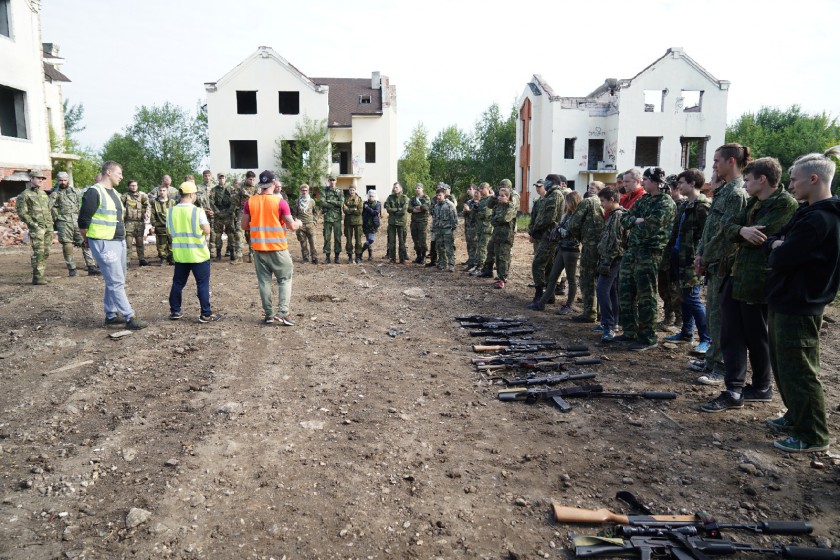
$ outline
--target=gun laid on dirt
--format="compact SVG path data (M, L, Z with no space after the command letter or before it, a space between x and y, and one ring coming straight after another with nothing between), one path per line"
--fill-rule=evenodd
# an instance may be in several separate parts
M473 352L482 352L523 353L549 350L582 351L587 351L590 349L585 345L572 345L564 346L559 344L555 341L526 338L487 338L484 345L473 345Z
M534 327L520 327L518 328L512 328L507 330L490 328L483 328L480 330L474 330L468 331L469 336L474 337L502 336L507 337L531 334L535 332Z
M526 361L510 363L492 364L477 365L478 371L489 371L508 370L527 369L537 371L547 371L564 369L567 365L596 365L601 363L601 358L578 358L559 362L555 361L535 362Z
M503 381L506 386L511 387L541 385L553 385L568 381L591 379L596 377L596 373L582 373L578 374L564 374L556 375L536 376L520 378L508 378L498 377Z
M609 523L620 524L616 533L624 537L643 536L654 536L670 531L689 535L690 531L684 531L687 528L719 538L721 529L731 529L744 530L760 534L793 535L810 534L814 530L810 523L799 521L763 521L751 524L729 523L719 522L707 514L701 513L694 515L626 515L613 512L607 509L591 510L562 505L553 501L552 506L555 520L559 522L596 524Z
M484 356L471 359L471 363L475 365L511 364L528 363L532 363L560 358L571 358L586 357L592 354L588 351L579 351L575 352L568 352L556 354L543 354L533 355L529 354L523 355L508 355Z
M501 317L497 316L495 317L479 315L470 315L468 316L456 316L455 320L460 322L475 323L486 323L509 322L520 322L525 321L519 317Z
M556 389L506 389L498 392L498 399L504 401L516 401L535 402L539 400L550 400L555 403L562 412L571 412L571 406L564 398L604 398L627 399L675 399L677 395L671 392L649 392L631 393L605 392L600 384Z
M497 322L461 322L459 327L466 328L477 328L490 329L509 328L527 326L532 325L526 321L499 321Z
M579 537L574 540L575 556L579 558L627 556L648 560L652 558L673 558L679 560L708 560L710 556L734 555L740 552L749 552L764 555L776 555L785 558L811 560L833 560L840 559L840 550L783 545L761 546L725 540L685 536L678 533L671 533L660 537L632 537L628 540L599 537Z

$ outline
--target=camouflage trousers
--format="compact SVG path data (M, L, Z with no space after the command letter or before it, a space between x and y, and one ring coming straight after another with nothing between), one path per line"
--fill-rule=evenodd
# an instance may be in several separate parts
M671 266L672 261L675 257L672 255L668 262L662 262L658 276L658 293L663 302L663 308L664 316L663 321L666 326L677 325L682 325L682 291L679 284L677 271L675 266Z
M720 346L721 322L720 306L721 296L721 288L725 279L713 273L709 273L707 277L706 302L706 311L708 327L708 332L711 339L711 344L705 355L706 367L714 372L725 376L725 369L722 352Z
M490 225L478 225L476 228L476 236L477 238L475 254L475 266L481 268L488 268L488 263L491 271L494 263L492 243L493 227Z
M544 235L542 239L536 241L532 263L532 276L534 285L538 288L545 287L547 270L550 273L552 267L555 251L556 253L557 242L549 239L548 235Z
M658 308L656 296L656 284L662 251L633 247L624 252L621 263L619 284L620 322L626 337L650 344L657 342L655 330Z
M592 322L597 321L597 311L595 307L595 291L598 278L598 266L599 256L597 246L590 243L584 243L581 248L581 253L578 267L579 275L579 287L583 306L582 315Z
M435 231L435 242L437 249L437 254L438 258L437 265L438 268L444 268L455 265L454 241L453 230L446 228L437 228Z
M780 395L787 410L784 417L791 423L793 435L812 445L828 445L829 435L823 387L819 379L820 361L819 333L822 323L822 316L795 316L778 313L770 310L768 314L768 325L771 365Z
M424 254L428 252L427 231L428 221L412 220L410 224L410 230L414 251L419 254Z
M46 228L37 227L39 228L29 230L30 242L33 253L31 257L31 263L33 271L33 279L43 279L45 276L46 264L50 251L50 247L52 243L54 234L52 227Z
M172 255L171 238L165 227L155 227L154 231L156 238L156 247L159 259L163 262L171 259Z
M237 229L237 220L232 216L226 216L224 217L217 217L214 221L214 243L217 253L221 252L223 244L222 237L223 233L227 235L228 245L231 250L231 260L241 259L241 246L239 242L239 233Z
M215 254L215 250L216 246L215 241L215 235L211 234L208 238L208 248L211 254L211 258ZM215 218L208 216L208 221L210 228L211 232L215 231Z
M345 224L344 229L344 235L346 239L345 251L350 259L356 256L360 256L363 252L362 247L362 224L356 225Z
M144 244L145 222L135 221L127 221L124 223L125 229L125 235L127 251L127 259L130 259L130 251L133 241L139 261L145 259L144 252Z
M298 240L301 246L302 256L303 260L309 260L316 261L318 257L314 241L314 235L315 223L310 223L308 224L304 224L295 232Z
M494 255L498 278L505 281L508 281L514 235L511 227L505 228L495 228L493 234L493 255ZM485 270L487 267L487 263L492 261L485 261Z
M68 270L75 270L76 266L74 260L74 247L81 247L86 268L94 268L96 264L91 253L89 248L84 248L84 242L77 224L75 220L71 221L60 220L55 222L55 226L58 233L58 239L62 246L63 257Z
M340 253L341 249L341 238L342 234L341 229L342 223L339 221L330 222L326 220L323 225L323 253L329 257L332 252L332 246L334 245L336 254Z
M406 237L406 225L395 225L389 224L387 230L387 256L389 259L396 260L397 258L401 261L407 260ZM399 258L397 255L397 249L399 252Z
M468 258L467 265L469 268L475 264L475 258L477 243L476 226L466 225L465 223L465 238Z

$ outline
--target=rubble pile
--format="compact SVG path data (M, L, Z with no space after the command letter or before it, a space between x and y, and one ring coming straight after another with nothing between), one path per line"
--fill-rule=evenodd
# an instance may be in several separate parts
M16 199L12 199L0 206L0 246L19 245L28 243L29 239L28 229L25 223L21 221L17 213L15 206Z

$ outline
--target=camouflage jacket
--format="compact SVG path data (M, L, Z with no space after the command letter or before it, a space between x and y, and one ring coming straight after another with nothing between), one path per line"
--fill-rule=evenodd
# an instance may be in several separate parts
M29 187L18 196L16 202L16 209L19 216L23 222L27 225L30 230L41 229L53 229L53 220L51 210L50 199L46 192L36 188Z
M241 215L243 213L245 204L252 196L256 195L259 189L257 185L249 186L247 183L242 185L236 195L236 200L235 202L237 214Z
M122 195L121 199L124 209L124 222L145 222L146 215L149 209L149 200L147 194L139 190L135 193L127 192Z
M323 190L322 195L318 202L324 218L324 222L341 222L342 216L342 208L344 201L344 197L341 190L327 186Z
M203 183L197 185L196 199L194 203L197 206L205 210L205 212L213 210L210 201L210 193L212 189L212 185L208 186ZM213 217L208 216L208 220L212 221ZM150 200L152 198L150 194Z
M443 202L437 203L432 207L432 229L439 231L454 230L458 224L458 219L457 210L454 203L446 199Z
M305 225L309 225L317 223L317 205L314 198L309 197L307 201L302 204L300 196L293 204L290 204L291 213Z
M672 228L671 235L663 251L663 255L661 260L660 267L661 271L671 270L671 262L674 245L679 232L680 218L687 204L687 200L685 199L675 203L675 219Z
M513 199L510 202L503 204L496 201L494 206L492 215L490 220L493 226L493 237L498 239L506 236L512 239L516 228L516 220L518 209L518 204L514 204Z
M409 210L411 217L411 222L424 224L428 223L430 212L431 201L428 196L423 195L419 197L416 195L410 198L409 206ZM414 209L420 207L420 211L415 213Z
M707 268L707 272L726 277L729 273L728 257L734 254L735 244L723 235L723 225L734 221L741 213L746 205L747 194L743 188L743 181L742 177L737 177L715 190L708 217L696 253L702 256L701 263ZM723 260L723 267L719 266Z
M175 199L170 198L164 201L160 201L158 197L150 201L150 222L153 228L166 228L166 218L168 209L176 205Z
M76 223L81 205L82 195L80 190L69 186L64 189L59 188L54 190L50 196L49 194L52 218L54 222L64 221L69 222Z
M475 229L476 225L478 202L474 199L470 199L464 202L467 209L463 210L464 222L465 226L465 230L471 230Z
M696 249L702 235L711 203L705 195L701 194L692 202L685 204L682 211L675 220L676 227L680 245L672 245L672 253L675 246L676 250L676 265L679 284L683 288L689 288L699 284L702 280L696 273L694 266L694 261L696 254Z
M722 233L736 245L731 274L733 278L733 299L753 304L766 304L765 280L769 271L768 256L765 255L761 245L753 245L740 237L740 229L745 226L765 225L762 231L768 238L777 234L786 225L798 208L796 200L781 187L763 202L754 197L749 198L745 207L734 222L723 224Z
M236 209L236 200L239 196L233 191L233 187L217 185L211 191L210 199L211 207L214 213L214 217L223 219L233 217Z
M533 227L538 218L544 200L543 196L534 201L531 211L528 227L528 232L533 238Z
M599 268L610 267L616 259L620 259L624 252L627 242L627 230L622 226L621 221L622 216L627 212L624 208L620 207L609 214L603 226L598 245L599 262L598 263Z
M357 195L347 196L343 205L344 219L344 225L362 226L362 220L363 200Z
M396 194L392 193L385 201L384 208L388 214L388 225L406 226L406 215L409 203L408 197L404 193Z
M601 238L601 234L604 224L604 212L600 205L600 200L596 195L582 200L571 217L568 225L569 235L581 241L582 245L591 249L595 250Z
M636 248L662 251L669 240L675 216L675 203L668 194L660 193L653 195L646 195L639 198L633 206L621 219L623 226L629 230L628 239L628 249ZM640 217L645 221L638 224L634 222Z
M489 205L491 200L495 201L494 196L488 196L480 199L476 208L475 221L477 229L489 232L492 231L492 227L491 218L493 213L492 209Z
M558 225L565 211L565 201L562 189L558 186L553 186L548 189L546 193L538 202L541 202L537 214L532 214L534 218L532 222L529 226L529 232L535 239L540 239Z

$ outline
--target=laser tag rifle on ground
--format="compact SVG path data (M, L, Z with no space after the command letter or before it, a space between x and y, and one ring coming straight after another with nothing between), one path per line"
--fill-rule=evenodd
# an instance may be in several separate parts
M506 330L502 329L488 328L483 328L480 330L474 330L468 331L469 336L474 337L482 337L495 336L510 337L531 334L535 332L534 327L519 327L517 328L511 328Z
M510 322L522 322L526 321L518 317L496 317L477 315L470 315L468 316L456 316L454 320L464 323L487 323Z
M473 345L473 352L525 353L534 352L542 352L546 350L564 350L569 352L578 351L590 351L587 345L572 345L564 346L559 344L555 341L526 338L487 338L484 345Z
M565 369L569 365L596 365L601 363L600 358L578 358L559 362L555 361L534 362L526 361L510 363L477 365L478 371L491 371L524 369L536 371L549 371Z
M516 321L510 320L512 321L485 322L487 323L475 322L461 322L459 327L466 328L475 328L492 329L520 327L532 325L526 321Z
M529 354L523 355L507 355L483 356L471 359L471 363L475 365L494 365L509 364L532 363L551 360L558 358L571 358L586 357L592 354L588 351L578 351L576 352L570 352L555 354L541 354L533 355Z
M490 379L499 379L503 381L506 386L511 387L541 385L553 385L568 381L591 379L596 377L596 373L583 373L579 374L565 374L555 375L537 376L518 378L510 378L496 377Z
M677 395L672 392L649 392L631 393L605 392L600 384L554 389L519 389L515 388L502 390L498 394L498 399L504 401L523 401L531 403L541 400L551 400L563 412L569 412L573 408L564 398L604 398L627 399L675 399Z

